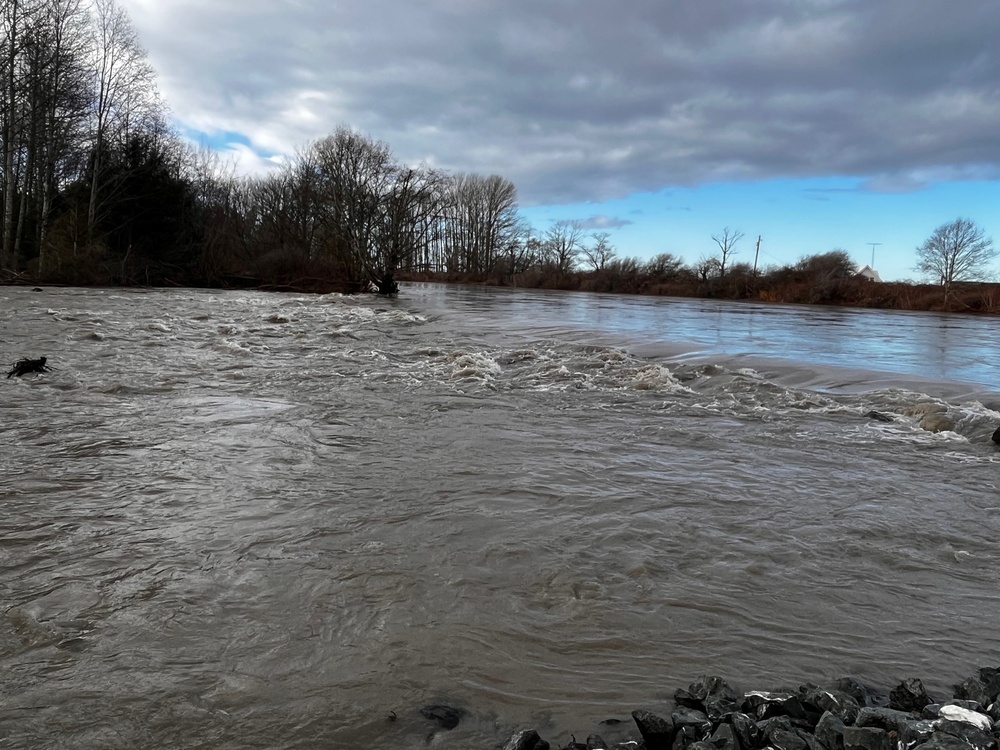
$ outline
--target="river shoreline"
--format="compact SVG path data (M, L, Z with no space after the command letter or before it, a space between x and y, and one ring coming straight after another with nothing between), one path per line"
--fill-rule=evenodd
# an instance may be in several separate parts
M904 282L874 282L864 279L843 279L836 293L819 293L815 288L801 284L779 289L759 288L751 284L727 290L714 285L693 286L688 283L660 283L640 277L625 281L602 281L602 272L578 272L555 278L529 276L509 277L484 274L429 272L401 272L394 277L396 282L433 283L457 286L513 288L559 292L576 292L756 303L760 304L937 313L991 317L1000 315L1000 284L969 282L956 285L951 297L945 305L938 285ZM319 295L335 293L348 295L377 293L356 283L319 277L299 278L268 282L258 278L234 276L223 277L215 283L191 286L198 289L225 291L251 291ZM0 286L70 288L177 289L185 285L155 286L133 284L114 286L52 282L22 274L12 278L0 279Z
M894 750L995 750L998 746L1000 707L995 704L1000 690L1000 668L985 667L956 686L948 699L930 696L919 678L906 679L887 693L848 676L827 687L807 684L791 689L735 691L723 678L709 675L674 693L673 705L666 710L637 709L631 712L632 724L616 719L601 721L609 740L595 732L581 742L573 735L568 743L554 744L544 739L536 729L521 729L497 746L498 750L727 750ZM463 714L461 709L429 705L420 711L424 717L449 730L457 726Z

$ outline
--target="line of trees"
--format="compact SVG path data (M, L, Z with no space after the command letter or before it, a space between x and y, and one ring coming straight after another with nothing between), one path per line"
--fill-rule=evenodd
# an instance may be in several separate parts
M393 275L400 269L434 271L517 274L527 268L532 246L518 210L516 187L501 176L449 175L426 167L399 164L385 144L343 127L303 149L283 167L264 177L236 178L210 153L192 148L168 129L165 106L156 93L154 74L127 13L112 0L5 0L0 9L0 280L26 279L72 283L213 284L246 281L356 290L374 284L391 291Z
M680 256L665 252L646 260L619 256L606 231L586 237L579 223L558 222L539 239L529 240L531 262L516 276L505 278L500 273L447 275L443 278L531 287L607 292L706 297L831 305L854 305L897 309L952 310L1000 313L1000 285L976 283L990 276L989 263L999 254L982 228L965 218L941 225L917 251L917 270L929 277L930 285L907 282L880 283L860 274L848 251L840 249L802 257L795 263L758 269L756 255L753 264L734 261L742 232L727 228L712 237L719 254L705 255L689 266ZM441 278L441 274L412 276L416 278Z
M169 130L165 106L156 93L155 76L129 17L115 0L5 0L0 7L0 279L95 284L275 285L302 289L354 291L372 287L392 293L397 276L487 281L503 284L834 303L858 296L855 266L843 250L809 257L792 266L762 269L735 261L741 231L727 228L711 237L719 249L690 266L667 252L646 261L620 257L607 232L589 234L581 222L558 221L539 234L519 215L516 186L499 175L449 174L421 165L401 165L387 145L344 126L302 149L283 166L262 177L236 177L207 151L194 149ZM944 307L950 306L957 283L980 277L996 254L991 241L971 220L961 219L941 226L918 250L918 269L944 287Z
M510 181L499 176L451 175L421 166L404 166L395 160L388 145L343 126L298 153L287 165L264 177L209 180L213 194L201 202L208 211L201 268L206 279L219 279L236 274L306 287L311 284L328 285L332 280L350 291L373 285L386 293L393 290L393 277L400 271L484 273L497 271L512 275L523 270L525 226L518 213L516 189Z

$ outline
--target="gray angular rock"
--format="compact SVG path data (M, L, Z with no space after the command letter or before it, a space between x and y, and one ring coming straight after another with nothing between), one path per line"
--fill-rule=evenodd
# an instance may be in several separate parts
M983 706L976 701L961 699L955 699L940 703L935 703L929 704L920 711L920 719L935 719L939 717L941 709L946 706L956 706L966 710L985 714L986 710Z
M1000 723L1000 702L993 702L987 709L986 714L996 723Z
M681 706L671 713L671 720L677 731L674 741L674 747L677 747L678 739L682 739L684 746L699 741L707 739L712 731L712 723L706 714L698 710Z
M945 733L935 732L927 742L914 746L913 750L970 750L969 744L957 737Z
M708 740L717 750L744 750L741 746L735 730L731 724L720 723Z
M811 734L797 730L799 734L807 743L808 750L829 750L812 734Z
M993 702L982 681L977 677L971 677L954 686L954 697L959 700L972 701L978 704L980 708L970 710L983 710Z
M927 693L920 679L916 678L910 678L902 682L890 692L890 700L889 707L896 710L907 712L919 712L927 705L935 702Z
M843 721L829 711L823 714L815 729L815 738L828 750L844 750L844 743L843 734L846 727Z
M836 716L846 724L854 724L861 708L856 699L846 692L838 690L825 690L818 688L806 692L801 698L807 707L814 707L820 715L828 711Z
M755 691L746 693L739 707L740 711L760 720L779 715L784 715L796 718L806 718L806 712L797 695L787 692L776 692Z
M769 736L769 747L773 747L776 750L808 750L808 743L796 732L779 728L774 730Z
M702 711L713 721L721 719L735 711L740 697L721 677L713 676L702 676L685 690L679 690L675 692L675 699L679 705Z
M634 721L646 746L646 750L668 750L672 747L675 735L677 731L673 723L651 712L644 710L636 710L631 714Z
M892 750L892 744L889 734L881 729L874 727L846 727L843 736L845 750Z
M959 721L952 721L941 719L936 724L936 734L947 734L965 741L974 750L997 750L997 741L994 736L970 724Z
M691 724L679 727L674 739L672 746L672 750L686 750L690 746L703 741L707 741L711 731L711 724L704 726Z
M503 746L502 750L550 750L549 742L543 741L535 730L523 730L514 734L510 738Z
M763 746L764 737L756 722L748 714L737 712L730 717L730 721L742 750L755 750Z
M938 711L938 715L941 720L958 722L972 725L983 731L989 731L993 729L994 721L986 714L976 710L972 710L953 704L945 704L940 707Z
M888 708L866 708L861 709L855 723L856 727L873 727L888 731L900 731L906 724L916 721L915 717L909 713Z
M792 725L791 718L787 716L776 716L756 723L764 737L769 740L772 734L779 729L787 731L792 731Z
M1000 696L1000 668L990 667L981 667L978 671L980 680L984 686L985 691L989 695L991 703L997 701ZM995 435L1000 435L1000 430L999 428ZM994 442L1000 442L995 436Z
M858 679L851 677L843 677L838 680L835 688L850 695L862 707L884 707L889 705L889 699L887 695L863 683Z
M934 732L936 724L936 720L921 720L907 723L900 727L898 731L898 741L901 747L909 747L923 743L929 740L932 736Z

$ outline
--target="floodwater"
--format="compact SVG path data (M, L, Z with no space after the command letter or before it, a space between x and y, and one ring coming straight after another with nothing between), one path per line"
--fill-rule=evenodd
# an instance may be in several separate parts
M1000 422L994 370L1000 356L996 319L408 284L394 300L242 292L0 288L0 358L47 356L52 373L0 380L0 748L493 748L518 728L535 728L556 747L591 733L614 734L601 720L626 719L633 708L663 709L674 690L707 673L745 689L827 682L850 673L884 688L918 676L938 695L982 664L999 664L1000 456L989 438ZM457 729L441 731L418 713L427 704L449 704L467 712ZM945 413L955 430L928 433L914 409Z

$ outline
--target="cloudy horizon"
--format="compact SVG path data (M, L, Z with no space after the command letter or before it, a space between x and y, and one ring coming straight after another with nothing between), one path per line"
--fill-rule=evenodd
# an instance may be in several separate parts
M906 196L940 188L991 190L1000 176L1000 64L992 35L1000 25L1000 4L993 0L964 0L961 5L936 0L719 0L609 3L461 0L343 2L234 0L120 0L137 26L178 129L192 139L244 159L244 169L261 170L344 123L389 145L398 159L458 172L504 175L518 187L520 203L541 219L568 206L593 226L637 231L650 211L620 205L634 195L694 194L716 186L742 185L750 192L783 184L815 191L813 204L839 190L875 196ZM704 219L715 230L722 215Z

